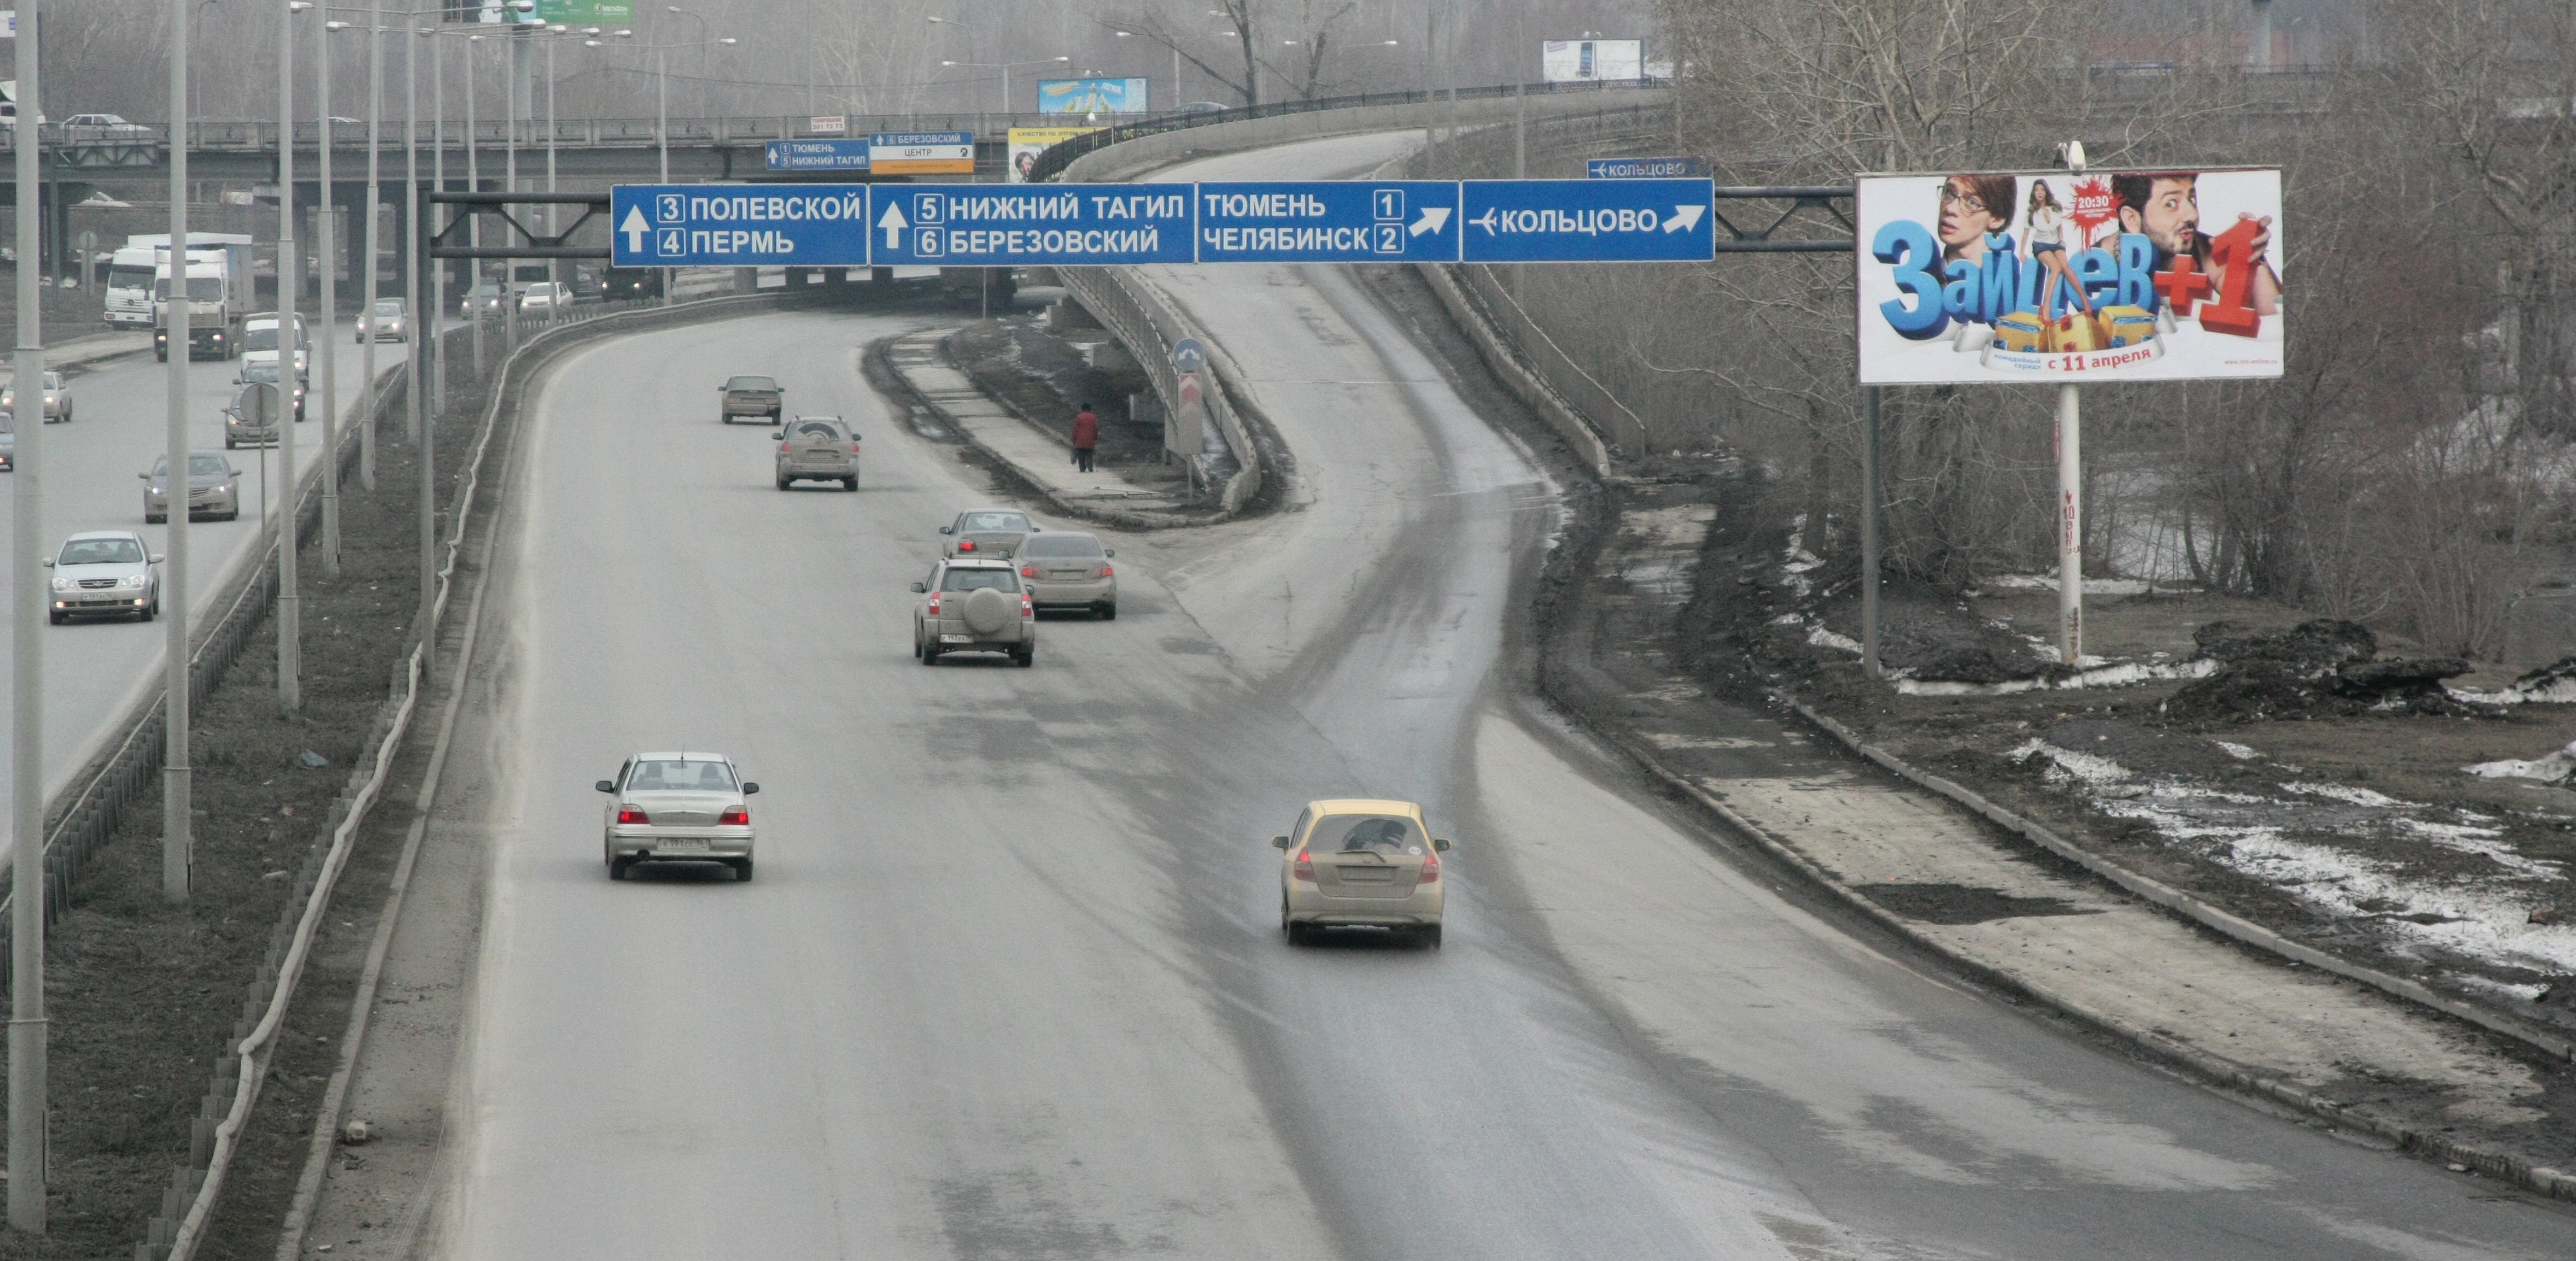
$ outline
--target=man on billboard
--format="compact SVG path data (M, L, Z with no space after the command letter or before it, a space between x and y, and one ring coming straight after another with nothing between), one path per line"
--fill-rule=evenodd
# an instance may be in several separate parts
M2149 174L2128 173L2110 177L2122 232L2143 235L2156 246L2155 271L2170 271L2175 256L2188 255L2215 286L2226 284L2226 268L2212 263L2210 240L2199 231L2198 174L2178 172ZM2271 219L2239 212L2239 220L2255 223L2256 228L2242 255L2254 270L2249 295L2255 313L2275 315L2281 290L2279 279L2268 259Z

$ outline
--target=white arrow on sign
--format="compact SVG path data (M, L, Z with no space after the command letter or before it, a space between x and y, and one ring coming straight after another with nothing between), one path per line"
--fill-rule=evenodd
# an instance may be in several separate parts
M899 203L890 201L885 212L876 223L886 234L886 245L888 249L899 249L901 242L901 235L904 229L909 226L909 220L902 214Z
M617 230L628 237L627 249L630 254L640 254L644 248L644 238L651 230L640 210L640 206L630 205L629 214Z
M1663 230L1668 233L1694 231L1709 207L1698 205L1683 205L1676 207L1674 215L1666 220L1663 225Z
M1442 230L1451 213L1451 207L1423 207L1420 218L1409 227L1409 235L1417 237L1427 234L1436 234Z
M1467 222L1475 226L1481 227L1490 235L1496 232L1497 210L1490 206L1483 215Z

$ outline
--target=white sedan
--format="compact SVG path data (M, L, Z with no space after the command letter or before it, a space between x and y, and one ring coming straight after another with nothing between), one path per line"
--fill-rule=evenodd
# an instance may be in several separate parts
M731 867L738 883L753 879L755 833L746 798L759 792L758 784L741 781L728 757L707 752L643 752L628 759L615 778L596 781L597 791L610 795L603 814L603 856L612 880L625 880L638 862L719 862Z

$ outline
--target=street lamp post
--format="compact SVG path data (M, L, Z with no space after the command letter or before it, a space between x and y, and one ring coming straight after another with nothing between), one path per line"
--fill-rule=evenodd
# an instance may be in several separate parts
M292 401L298 378L296 370L297 299L302 277L302 261L295 231L292 167L294 17L310 5L304 0L283 0L280 11L279 100L280 133L279 160L280 226L277 342L281 392L287 395L289 415L278 426L283 505L278 565L279 585L277 600L278 642L277 686L281 709L291 717L300 710L300 603L297 547L299 526L294 505L296 480L295 426L301 418Z
M484 38L478 34L466 36L465 73L466 179L469 191L480 192L478 132L476 106L475 63L472 47ZM471 260L466 301L470 309L469 321L475 376L479 382L487 373L483 310L479 292L484 282L484 260L479 257ZM469 246L479 250L481 215L469 213L467 220Z
M174 476L165 482L165 507L176 507L166 518L164 585L168 606L165 610L165 713L163 883L165 901L182 902L189 896L192 841L190 745L190 611L187 582L189 514L177 488L185 484ZM185 283L188 234L187 113L178 106L188 100L187 40L174 41L171 54L170 231L173 282L167 305L168 360L164 455L173 471L188 467L189 451L187 416L190 348L188 296ZM189 15L190 0L171 0L174 24Z
M322 550L325 576L335 580L339 577L339 452L337 419L334 323L337 311L336 275L339 263L336 216L336 190L333 177L334 122L328 21L317 35L317 132L319 187L317 230L317 253L320 265L320 309L317 314L321 333L316 347L323 422Z
M17 327L15 379L21 412L28 398L37 398L36 423L18 425L13 519L12 574L17 601L12 636L13 669L12 1008L10 1021L7 1155L10 1170L23 1172L8 1181L8 1214L11 1227L38 1235L46 1230L47 1042L43 968L45 884L43 856L42 700L41 633L53 586L39 562L43 543L38 454L43 444L41 306L38 271L42 97L39 90L39 0L22 0L16 55L17 91L27 113L13 153L18 209L15 216ZM174 261L174 289L185 292L184 240ZM184 344L172 348L184 357Z

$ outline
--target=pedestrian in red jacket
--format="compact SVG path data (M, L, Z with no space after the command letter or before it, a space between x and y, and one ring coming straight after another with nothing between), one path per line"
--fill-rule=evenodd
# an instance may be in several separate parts
M1094 462L1100 423L1089 402L1084 402L1073 422L1072 437L1075 465L1079 471L1088 472L1094 471Z

